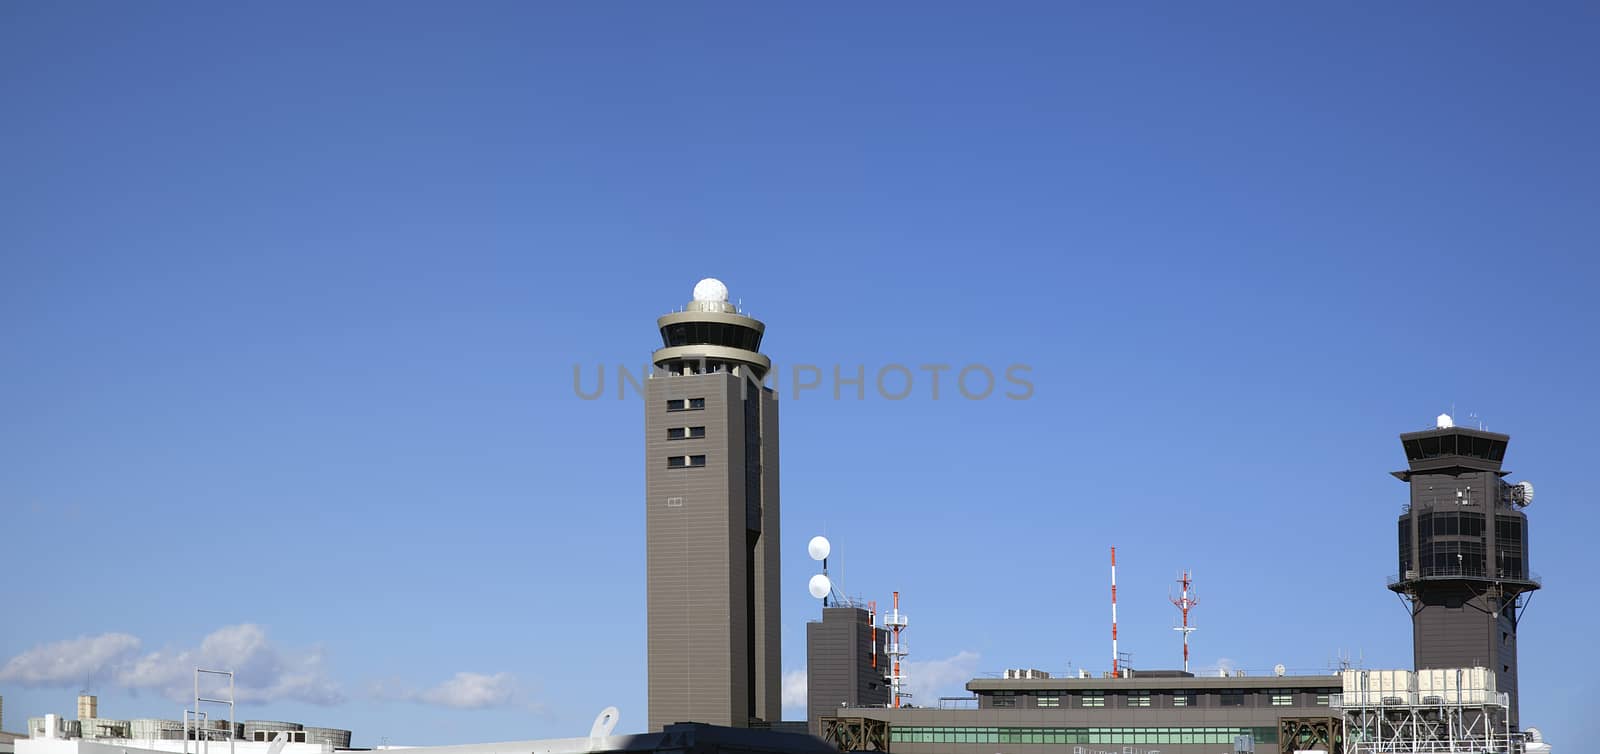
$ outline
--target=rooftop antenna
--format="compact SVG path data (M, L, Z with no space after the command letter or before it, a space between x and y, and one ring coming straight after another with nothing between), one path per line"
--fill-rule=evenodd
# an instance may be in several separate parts
M821 600L824 608L828 607L828 599L833 590L832 583L827 574L827 559L831 551L831 545L827 538L819 535L812 538L808 544L808 553L812 559L822 563L822 572L811 577L808 584L808 591L813 597Z
M1116 547L1112 545L1110 549L1111 563L1111 632L1113 663L1113 677L1120 677L1120 666L1118 648L1117 607L1116 562Z
M1170 601L1181 610L1182 618L1182 625L1173 629L1182 632L1183 642L1183 668L1184 672L1189 672L1189 634L1197 629L1189 624L1189 611L1199 603L1197 597L1191 593L1192 575L1190 571L1184 570L1177 582L1182 586L1180 596L1175 598L1169 596Z
M1348 650L1340 649L1337 653L1337 666L1340 671L1363 667L1364 662L1364 652L1356 659L1352 660L1351 654Z
M909 654L901 638L902 631L910 625L907 617L898 610L899 592L893 591L893 609L884 619L886 627L891 631L892 637L886 654L892 658L890 681L894 707L899 708L902 704L902 697L909 697L912 695L905 691L905 678L902 665L903 659Z
M871 639L872 653L870 661L872 669L876 670L878 667L879 648L878 639L877 614L876 603L875 599L867 602L869 615L869 625L871 629Z

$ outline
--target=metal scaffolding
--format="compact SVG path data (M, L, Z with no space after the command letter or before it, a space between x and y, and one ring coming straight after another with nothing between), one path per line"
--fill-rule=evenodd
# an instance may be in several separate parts
M1350 693L1330 695L1330 707L1342 713L1345 754L1523 754L1524 734L1510 729L1508 694L1501 692L1456 695L1452 700L1443 695L1426 695L1411 690L1379 693Z
M835 746L842 752L890 752L890 725L886 721L861 717L822 717L820 721L823 740Z

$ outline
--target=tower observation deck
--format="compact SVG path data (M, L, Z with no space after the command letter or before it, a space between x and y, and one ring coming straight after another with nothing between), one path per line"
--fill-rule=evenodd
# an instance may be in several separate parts
M1392 474L1410 486L1410 499L1398 519L1398 570L1387 585L1405 600L1413 621L1414 661L1416 670L1486 666L1496 673L1498 689L1508 694L1511 724L1517 725L1517 628L1528 595L1542 585L1531 569L1526 508L1533 498L1531 483L1507 484L1501 465L1510 439L1508 435L1455 426L1448 415L1440 415L1437 428L1400 435L1409 468Z
M757 382L764 378L771 365L770 359L759 351L765 328L765 323L740 313L735 305L727 301L727 288L719 281L707 278L696 285L693 300L680 311L667 314L656 320L664 343L651 356L656 367L676 375L726 371L736 373L745 373Z

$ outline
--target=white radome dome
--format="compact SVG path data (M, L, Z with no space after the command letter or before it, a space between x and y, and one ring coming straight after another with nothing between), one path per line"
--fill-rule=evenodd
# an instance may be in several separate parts
M1454 427L1453 419L1449 414L1443 413L1436 418L1436 427L1442 429ZM698 297L698 286L696 290Z
M831 552L831 544L824 536L817 536L812 538L808 544L808 553L813 560L821 561L827 558Z
M826 597L831 590L832 585L830 580L826 575L820 574L816 574L809 579L808 588L809 593L815 598L820 599Z
M697 302L716 303L724 303L728 301L728 290L726 285L721 281L715 278L707 278L700 280L693 288L693 300Z

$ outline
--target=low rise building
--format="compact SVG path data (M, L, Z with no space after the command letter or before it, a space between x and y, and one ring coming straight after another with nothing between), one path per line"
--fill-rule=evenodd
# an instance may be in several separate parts
M1001 745L1007 754L1113 753L1212 754L1244 737L1259 750L1276 750L1285 725L1300 726L1316 721L1336 722L1338 715L1329 705L1342 688L1339 675L1203 677L1180 671L1131 671L1124 677L1055 678L1038 672L1008 673L1006 678L977 678L965 686L975 697L966 704L940 707L846 708L823 720L824 736L839 742L838 727L855 720L883 722L879 734L893 751L909 754L991 754Z

